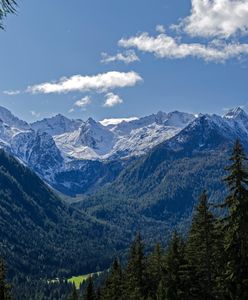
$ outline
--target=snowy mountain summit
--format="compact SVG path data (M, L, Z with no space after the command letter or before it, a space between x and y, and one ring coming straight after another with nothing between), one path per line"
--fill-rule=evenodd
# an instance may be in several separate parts
M117 158L124 158L135 155L135 156L143 154L156 145L173 136L190 123L195 117L191 114L176 112L169 113L157 112L159 113L138 119L134 119L126 121L124 120L116 124L109 124L105 126L98 122L90 118L85 122L76 130L71 132L67 132L53 136L57 146L65 156L77 159L98 159L103 160Z
M176 111L166 113L161 111L155 114L139 118L107 119L99 122L91 118L85 121L79 119L71 120L60 114L30 124L17 118L7 109L0 107L0 147L11 153L32 169L50 184L61 190L81 192L81 187L85 186L86 190L91 188L93 182L98 178L100 184L118 175L124 163L130 158L144 155L159 144L167 143L173 151L182 151L193 147L196 151L204 149L211 149L224 141L232 141L238 138L248 145L248 116L242 108L238 107L227 112L224 116L204 114L197 115ZM105 177L103 181L101 176Z

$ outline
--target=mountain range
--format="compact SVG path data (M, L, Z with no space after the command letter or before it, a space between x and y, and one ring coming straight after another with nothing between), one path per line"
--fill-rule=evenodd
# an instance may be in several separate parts
M170 113L160 112L145 117L117 122L99 122L90 118L85 121L79 119L71 120L60 114L30 124L17 118L7 109L0 107L0 147L12 154L29 167L54 188L65 194L71 195L91 193L103 186L114 181L127 166L149 153L159 145L167 143L172 151L177 151L185 145L190 145L191 140L202 134L202 130L213 129L213 134L222 138L233 140L239 138L246 143L248 139L248 115L240 108L236 108L229 111L223 116L203 114L197 115L175 111ZM205 140L211 137L202 136L197 147L203 148L207 146ZM214 142L215 138L210 141Z

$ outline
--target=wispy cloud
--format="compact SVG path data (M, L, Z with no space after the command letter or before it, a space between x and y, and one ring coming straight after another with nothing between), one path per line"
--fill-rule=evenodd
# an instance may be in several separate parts
M105 97L106 98L103 106L109 108L123 103L123 100L117 95L111 92L111 93L106 94Z
M91 104L92 101L90 97L88 96L83 97L82 99L78 100L74 103L74 106L79 107L81 108L86 106L90 104Z
M157 25L156 27L156 31L160 33L165 33L165 31L166 31L164 26L162 25Z
M107 54L108 53L102 53L101 55L102 57L101 62L104 63L111 63L120 61L126 63L124 64L129 64L133 62L140 61L139 57L136 54L134 50L128 50L123 53L117 53L117 54L112 56Z
M248 54L248 44L244 44L237 42L232 42L228 43L224 41L215 40L210 43L206 44L196 43L184 43L180 41L180 40L166 34L160 34L156 36L151 36L147 33L142 33L142 34L126 39L121 39L119 42L119 46L127 48L136 48L141 51L153 53L155 55L160 58L175 59L190 57L194 57L206 60L207 61L223 62L229 59L238 57Z
M40 117L41 114L40 113L33 110L30 111L30 112L32 116L37 118Z
M31 86L28 87L27 92L35 94L38 93L48 94L51 93L63 93L76 92L99 91L104 92L118 88L130 87L135 85L142 80L141 76L135 72L122 72L113 71L104 73L91 76L75 75L69 78L65 77L56 82L47 82Z
M21 92L20 90L6 90L2 92L5 94L11 96L19 95Z
M81 99L76 101L71 109L70 108L68 112L71 113L73 113L75 110L75 108L80 108L81 110L85 110L86 107L92 103L92 99L88 96L86 96Z
M187 17L180 23L178 27L182 29L187 33L192 36L209 37L218 37L227 38L234 35L238 33L247 34L248 26L248 1L246 0L192 0L192 5L191 14Z

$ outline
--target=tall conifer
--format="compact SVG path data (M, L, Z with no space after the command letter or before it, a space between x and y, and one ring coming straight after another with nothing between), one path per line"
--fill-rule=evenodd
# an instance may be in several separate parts
M190 292L190 296L194 299L210 300L214 299L216 290L215 286L216 272L216 264L217 254L215 245L216 243L216 221L213 215L210 211L206 191L201 196L193 218L186 247L186 253L188 272L188 276Z
M166 278L164 283L165 285L165 290L166 300L184 300L184 295L183 284L181 272L182 271L182 267L185 263L184 254L184 243L181 237L175 231L169 245L166 256L166 272L165 276Z
M243 300L248 299L248 175L246 161L247 159L244 153L244 150L239 141L236 141L231 158L231 164L227 169L229 174L225 179L229 189L229 192L222 207L227 210L227 214L223 219L223 228L225 236L225 255L226 259L224 277L223 276L224 287L226 294L226 298L234 300L241 299Z
M115 259L105 284L101 292L101 300L118 300L123 299L122 296L123 292L122 285L123 285L122 278L122 273L121 266L118 260L116 259Z
M88 280L88 283L85 294L83 299L86 300L96 300L96 296L95 292L94 285L92 277L91 276Z
M136 238L131 248L130 252L129 259L125 272L124 281L125 281L124 290L124 299L128 299L139 300L143 299L146 294L146 265L144 251L144 246L141 237L140 232Z

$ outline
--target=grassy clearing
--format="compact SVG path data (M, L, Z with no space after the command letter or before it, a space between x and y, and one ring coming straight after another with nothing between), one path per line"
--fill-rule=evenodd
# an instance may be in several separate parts
M90 277L95 275L99 275L103 272L98 272L94 273L90 273L85 275L76 276L70 277L72 278L67 279L67 281L73 284L74 283L76 287L76 289L79 289L81 283L82 283L88 279ZM56 279L48 280L48 283L59 283L59 279L57 277Z
M86 274L88 275L75 276L69 279L68 278L68 282L74 283L77 289L79 289L81 283L82 283L88 279L91 275L92 274Z
M84 275L79 276L75 276L68 279L68 282L74 283L77 289L79 289L81 283L82 283L88 279L90 277L95 275L99 275L103 272L98 272L96 273L92 273Z

